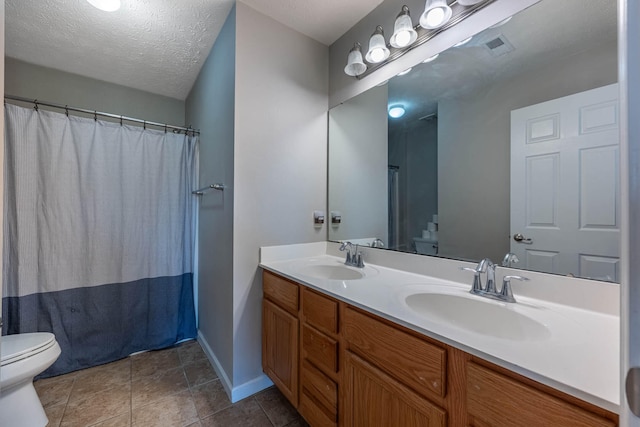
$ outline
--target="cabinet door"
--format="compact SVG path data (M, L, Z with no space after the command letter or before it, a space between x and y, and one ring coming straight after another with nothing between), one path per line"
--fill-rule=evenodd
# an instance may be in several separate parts
M298 404L298 319L266 299L263 302L263 329L262 358L263 370L295 408Z
M346 352L345 362L344 393L345 427L385 427L392 426L415 427L444 427L446 423L446 412L420 396L367 362L350 352Z

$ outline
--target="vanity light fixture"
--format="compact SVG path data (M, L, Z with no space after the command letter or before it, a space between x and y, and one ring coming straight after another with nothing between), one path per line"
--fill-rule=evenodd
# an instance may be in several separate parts
M369 49L364 58L370 63L378 63L383 61L389 57L390 52L386 45L384 34L382 26L377 26L369 41Z
M462 46L466 44L472 40L473 36L471 36L453 45L453 47L458 47Z
M405 108L401 105L394 105L389 108L388 113L391 118L398 118L402 117L405 113Z
M113 12L119 10L121 6L120 0L87 0L91 5L101 10L109 12Z
M400 13L397 15L394 26L394 32L390 39L390 45L395 48L403 48L412 44L416 41L418 35L413 26L408 6L404 5Z
M420 26L426 29L436 29L441 27L447 23L452 17L452 8L448 5L446 0L426 0L425 9L420 18Z
M397 76L402 76L408 74L412 69L411 67L397 74Z
M361 51L361 46L359 43L355 43L353 48L350 51L348 57L348 62L344 70L345 74L352 76L357 76L365 72L367 68L366 64L364 64Z
M435 60L439 57L439 53L434 55L430 57L429 57L423 61L423 63L427 63L431 62Z
M349 53L346 67L344 68L345 74L360 79L374 72L379 68L399 58L409 51L422 45L438 35L442 31L453 26L482 9L499 0L425 0L425 8L419 19L419 25L413 25L408 5L403 5L394 22L394 31L386 44L382 26L378 25L368 41L368 49L362 52L360 43L356 43ZM422 61L426 63L435 60L439 55L435 55ZM455 45L460 46L470 40L470 38ZM411 71L409 69L396 75L403 75ZM92 1L107 1L105 0L88 0ZM453 6L448 6L450 1Z

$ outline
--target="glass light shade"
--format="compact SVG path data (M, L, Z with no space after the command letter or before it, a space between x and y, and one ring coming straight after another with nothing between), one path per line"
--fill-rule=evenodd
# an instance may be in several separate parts
M356 43L349 53L348 58L348 62L344 70L345 74L352 76L357 76L365 72L367 68L366 64L364 64L361 51L361 47L359 43Z
M414 29L409 12L409 8L405 5L402 10L398 15L395 21L394 28L394 32L390 39L390 44L395 48L402 48L411 45L417 38L417 33Z
M433 61L439 57L439 53L438 53L424 60L423 63L428 63Z
M120 0L87 0L90 4L99 9L104 11L111 12L119 10L121 6Z
M397 76L402 76L408 74L412 69L413 68L409 68L397 74Z
M375 31L372 35L369 42L369 49L366 55L365 54L365 59L370 63L378 63L383 61L389 57L390 52L386 45L383 30L381 26L377 26Z
M420 18L420 26L426 29L434 29L439 28L446 24L451 18L452 14L452 10L448 5L446 0L426 0L425 5L425 9Z
M394 118L398 118L402 117L405 113L405 111L406 111L404 107L400 105L394 105L389 108L388 113L390 117Z

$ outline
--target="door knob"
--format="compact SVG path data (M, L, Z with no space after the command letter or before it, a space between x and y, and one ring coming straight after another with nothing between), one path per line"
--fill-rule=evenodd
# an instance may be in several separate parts
M520 233L516 233L513 237L514 241L525 244L532 244L532 239L528 238L526 238Z

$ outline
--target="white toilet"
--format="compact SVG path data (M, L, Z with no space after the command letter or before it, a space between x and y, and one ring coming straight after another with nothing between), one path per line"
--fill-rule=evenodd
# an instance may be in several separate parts
M436 255L438 252L438 241L436 240L425 239L420 237L414 237L413 239L416 249L417 254L430 255Z
M48 420L38 396L33 386L33 380L35 376L41 373L55 362L62 352L53 334L38 332L1 336L0 341L0 426L25 427L45 427Z

